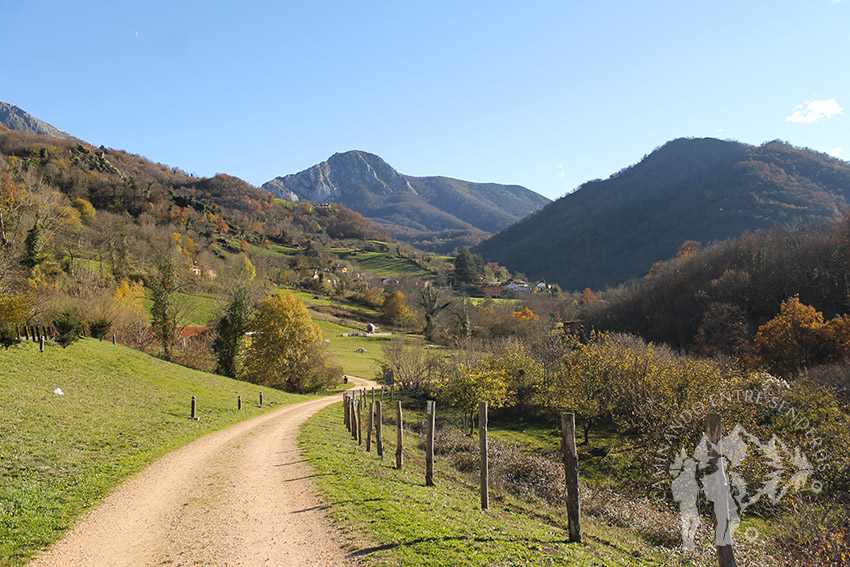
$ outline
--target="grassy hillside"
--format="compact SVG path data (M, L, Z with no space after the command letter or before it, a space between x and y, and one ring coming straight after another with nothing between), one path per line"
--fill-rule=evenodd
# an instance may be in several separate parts
M164 454L192 440L268 410L306 398L177 366L111 343L84 339L65 349L49 345L43 355L32 342L0 352L0 548L0 566L22 565L34 552L59 538L85 511L103 498L115 485ZM188 420L192 395L197 396L199 421ZM261 390L264 394L265 408L256 407ZM237 411L237 398L243 396L243 412ZM60 387L65 395L53 394Z

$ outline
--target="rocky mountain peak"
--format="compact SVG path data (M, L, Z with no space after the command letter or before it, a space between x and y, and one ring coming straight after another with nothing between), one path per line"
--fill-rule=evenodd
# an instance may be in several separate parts
M34 117L15 105L0 101L0 123L12 130L21 131L31 134L52 136L58 138L74 140L78 140L77 138L49 124Z

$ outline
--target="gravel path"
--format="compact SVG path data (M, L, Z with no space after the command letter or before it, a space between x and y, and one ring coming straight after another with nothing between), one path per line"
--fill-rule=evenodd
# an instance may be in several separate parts
M56 544L29 563L33 567L201 566L353 566L358 563L343 548L345 538L326 516L311 479L314 472L303 462L297 443L298 429L312 414L340 399L341 394L285 407L198 440L164 457L121 486ZM357 385L374 385L364 380L352 378Z

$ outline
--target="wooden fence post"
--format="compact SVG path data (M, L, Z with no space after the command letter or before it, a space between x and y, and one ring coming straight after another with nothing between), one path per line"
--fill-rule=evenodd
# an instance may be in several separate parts
M362 414L361 410L362 404L362 399L357 399L355 405L355 415L357 426L357 440L359 445L363 444L362 443Z
M259 406L262 407L263 407L264 403L263 396L263 392L260 392L259 395Z
M344 413L343 418L343 422L346 429L350 431L350 407L348 399L349 397L347 393L343 395L343 407Z
M196 396L192 396L191 401L191 408L190 419L195 420L197 420L196 405Z
M376 403L376 450L379 458L383 459L383 450L382 427L382 411L383 403L379 399Z
M242 398L239 394L237 403L238 411L242 411Z
M42 354L45 350L45 338L46 337L42 336L40 338L40 351Z
M373 426L374 414L374 403L369 402L369 406L367 420L367 431L366 448L366 452L370 452L371 448L372 430Z
M426 405L427 410L426 439L426 467L425 482L426 486L434 486L433 474L434 458L435 413L435 402L429 400Z
M720 414L711 413L706 416L705 425L706 442L709 464L704 477L706 496L713 504L712 516L714 521L715 535L715 541L719 567L736 567L736 562L732 545L732 532L728 504L729 488L727 484L720 448L720 444L722 433L722 423Z
M578 459L575 440L575 415L571 412L561 412L562 430L562 446L567 494L567 506L569 533L570 542L581 542L580 515Z
M355 424L353 419L355 419L351 411L351 398L346 395L345 402L345 410L347 422L347 429L349 433L353 433Z
M488 450L488 406L487 402L479 402L479 434L480 456L480 484L481 510L489 510L489 473Z
M354 440L358 440L359 430L359 424L357 421L356 403L354 399L349 399L350 410L349 410L352 422L352 426L350 432Z
M403 453L403 422L401 401L397 399L396 404L397 437L396 456L396 468L400 470L402 469Z

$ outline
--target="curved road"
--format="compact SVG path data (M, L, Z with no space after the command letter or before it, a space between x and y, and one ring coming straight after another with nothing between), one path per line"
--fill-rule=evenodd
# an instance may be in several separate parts
M340 399L342 394L287 406L202 438L162 458L122 485L57 543L31 561L30 567L114 567L215 565L220 566L352 566L357 564L343 548L346 540L326 516L311 479L312 471L302 460L297 443L298 428L313 414ZM375 385L367 380L351 378L357 386Z

